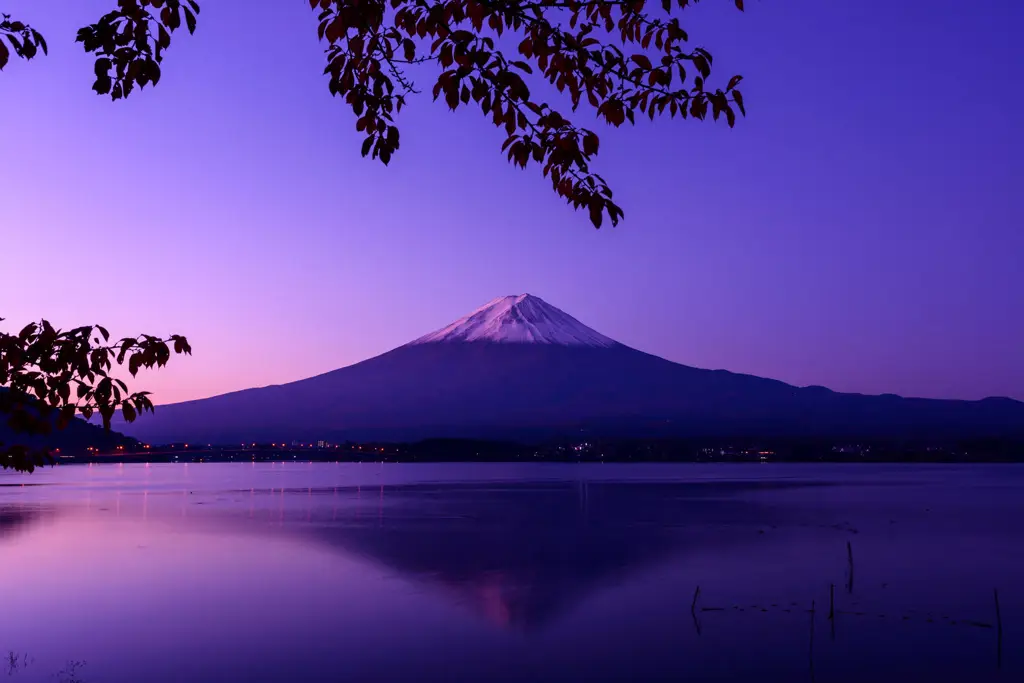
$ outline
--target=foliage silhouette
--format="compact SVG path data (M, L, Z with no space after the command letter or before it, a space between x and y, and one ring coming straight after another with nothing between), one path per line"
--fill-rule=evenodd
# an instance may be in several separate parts
M126 365L133 378L140 368L163 367L173 354L191 354L191 348L185 336L173 335L166 339L147 335L128 337L111 344L109 332L101 326L86 326L64 331L55 328L46 320L25 326L18 334L0 333L0 414L7 415L6 425L17 434L42 435L66 428L79 414L88 419L97 413L108 430L114 413L120 409L125 420L131 422L139 415L154 408L147 391L130 392L124 381L110 374L114 366ZM18 444L8 445L0 443L0 468L32 472L35 467L53 461L48 451Z
M576 209L585 209L596 228L607 218L615 226L623 215L604 179L590 168L601 144L595 132L577 125L530 90L528 78L542 79L566 96L572 112L585 103L607 124L618 127L640 115L704 119L709 115L732 126L745 109L738 75L730 77L724 88L709 88L713 58L703 47L688 48L690 37L676 16L701 0L540 0L308 0L318 19L318 36L325 45L329 92L346 100L356 118L356 130L365 134L360 153L388 164L401 142L395 119L409 95L418 92L408 69L429 62L439 71L431 93L453 110L476 105L506 136L502 148L510 162L519 167L538 165L556 193ZM200 7L196 0L118 0L117 8L78 32L77 41L96 56L94 91L117 100L160 80L164 53L179 27L195 33ZM5 35L17 56L29 59L47 51L46 41L33 27L5 16L0 28L0 70L10 60ZM745 0L728 0L743 11Z

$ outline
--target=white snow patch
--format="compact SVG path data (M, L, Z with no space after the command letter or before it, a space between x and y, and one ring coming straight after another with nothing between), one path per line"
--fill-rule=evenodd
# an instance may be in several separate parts
M433 343L470 342L512 343L532 343L574 346L607 347L619 346L617 342L591 329L561 310L530 294L498 297L464 317L437 331L413 341L410 345Z

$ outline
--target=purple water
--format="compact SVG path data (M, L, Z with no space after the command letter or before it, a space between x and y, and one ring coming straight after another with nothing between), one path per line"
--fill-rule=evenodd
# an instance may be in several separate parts
M0 673L17 682L75 680L97 683L195 681L482 681L523 682L734 680L783 681L1011 681L1024 679L1024 466L661 465L432 465L267 463L233 464L60 466L27 476L0 474ZM1002 635L998 631L994 591L998 588ZM830 586L834 586L834 619L830 620Z

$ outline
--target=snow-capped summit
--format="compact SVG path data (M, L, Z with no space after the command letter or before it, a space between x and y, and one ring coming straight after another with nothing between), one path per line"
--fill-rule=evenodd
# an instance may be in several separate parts
M469 342L484 342L510 344L547 344L567 346L611 347L620 346L617 342L591 329L561 310L530 294L499 297L443 328L413 341L410 345L434 343Z

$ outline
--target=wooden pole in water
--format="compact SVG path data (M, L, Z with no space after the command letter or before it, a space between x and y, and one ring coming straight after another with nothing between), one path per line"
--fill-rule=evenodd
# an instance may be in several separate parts
M696 611L695 611L700 589L699 584L695 590L695 591L691 605L691 614L698 637L701 635L701 631L699 621L696 615Z

